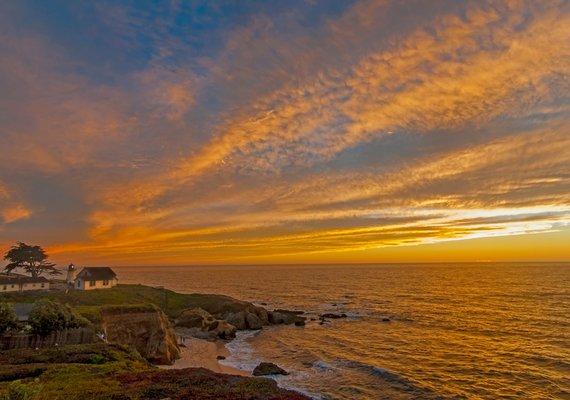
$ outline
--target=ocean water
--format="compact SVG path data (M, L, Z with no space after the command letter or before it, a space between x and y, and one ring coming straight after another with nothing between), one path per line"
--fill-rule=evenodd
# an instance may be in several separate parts
M167 267L122 267L116 269L121 282L160 285L181 292L220 293L272 307L305 310L310 318L324 312L344 312L350 317L321 324L312 320L304 327L284 326L243 333L228 345L232 355L224 362L251 371L260 360L275 362L290 371L292 375L276 378L281 386L295 389L321 399L570 399L570 264L422 264L416 265L242 266Z

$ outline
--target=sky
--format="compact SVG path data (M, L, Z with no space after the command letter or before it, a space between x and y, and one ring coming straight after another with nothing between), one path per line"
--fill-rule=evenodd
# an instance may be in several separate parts
M217 1L109 1L9 0L0 2L0 251L20 241L44 246L55 262L97 265L137 265L485 261L570 261L570 3L566 1L355 0Z

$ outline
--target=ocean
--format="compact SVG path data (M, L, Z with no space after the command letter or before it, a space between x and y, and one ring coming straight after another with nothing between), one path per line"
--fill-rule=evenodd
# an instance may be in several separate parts
M254 332L241 332L237 339L227 345L232 355L223 362L250 371L262 360L276 363L292 373L277 379L281 387L291 388L321 399L570 399L570 264L484 264L315 265L278 266L124 267L116 268L121 283L139 283L164 287L181 292L220 293L261 304L268 308L283 308L307 311L307 316L313 318L324 312L346 313L349 318L334 320L320 325L318 320L309 322L305 327L285 326L273 327Z

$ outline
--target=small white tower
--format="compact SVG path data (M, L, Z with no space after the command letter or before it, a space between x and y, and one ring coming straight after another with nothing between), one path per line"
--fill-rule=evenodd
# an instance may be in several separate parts
M75 277L76 271L75 267L73 264L69 264L67 271L66 281L69 287L70 286L74 286Z

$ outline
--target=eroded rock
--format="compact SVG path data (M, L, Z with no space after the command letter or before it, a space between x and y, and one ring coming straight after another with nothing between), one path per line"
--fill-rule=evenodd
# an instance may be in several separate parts
M275 324L294 324L297 326L304 326L307 318L300 316L303 312L278 309L273 311L274 312L269 312L269 319L270 323Z
M273 363L266 362L262 362L254 369L252 373L254 376L277 375L288 375L289 373L280 367Z
M130 346L136 349L140 355L155 364L171 364L181 356L174 331L166 315L160 310L153 306L115 306L103 308L101 312L102 319L101 323L108 342Z
M200 308L195 308L193 309L184 310L175 321L175 325L178 332L185 336L191 336L203 339L212 339L216 338L225 339L231 339L235 338L236 331L236 327L227 321L215 319L210 313Z

